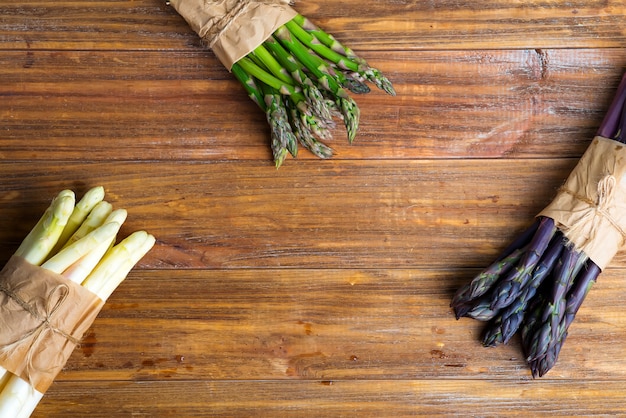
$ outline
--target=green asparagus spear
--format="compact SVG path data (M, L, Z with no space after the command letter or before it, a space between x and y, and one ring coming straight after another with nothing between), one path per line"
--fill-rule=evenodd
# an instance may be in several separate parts
M287 95L292 95L302 91L299 87L289 84L269 73L255 63L248 57L244 57L237 62L244 71L277 90L282 94Z
M266 108L266 117L270 126L271 134L271 150L272 148L276 169L281 166L288 152L290 152L295 158L297 151L297 140L292 130L286 108L280 95L276 90L266 85L264 89L264 97Z
M276 57L276 58L298 83L301 86L313 113L321 119L326 121L332 124L332 119L331 108L334 104L330 107L319 89L311 78L306 73L302 64L295 60L295 59L273 36L266 40L264 44Z
M233 74L241 83L243 85L249 96L263 111L266 111L266 107L262 91L255 81L253 77L248 74L238 63L234 63L231 69Z
M335 101L343 116L348 136L349 142L353 141L357 131L360 113L358 107L354 101L333 76L328 65L316 60L296 37L291 35L289 31L285 26L281 26L274 33L276 37L286 49L290 51L316 78L320 86L333 93Z
M331 35L322 30L305 17L301 15L297 15L291 20L312 35L322 44L329 48L333 51L346 57L351 61L358 65L358 74L374 83L380 89L393 96L396 94L391 82L378 70L369 66L365 60L357 56L352 49L347 47L338 41Z

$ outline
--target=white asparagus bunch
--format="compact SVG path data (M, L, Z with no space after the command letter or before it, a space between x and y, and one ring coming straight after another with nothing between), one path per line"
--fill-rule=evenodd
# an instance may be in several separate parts
M154 245L155 237L144 231L136 231L118 243L115 238L127 216L126 209L113 210L112 205L104 200L104 187L94 187L87 192L77 204L74 192L67 190L60 192L54 199L39 221L22 242L15 255L23 258L30 263L61 275L91 291L105 302L135 265ZM0 367L0 418L29 418L43 396L43 395L23 379Z

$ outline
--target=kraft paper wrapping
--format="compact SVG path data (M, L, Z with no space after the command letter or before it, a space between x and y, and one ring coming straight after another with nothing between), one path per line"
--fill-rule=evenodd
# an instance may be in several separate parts
M170 3L200 37L213 51L226 68L230 70L233 64L263 43L276 29L296 16L297 12L289 6L290 0L170 0Z
M105 303L93 293L79 285L57 274L31 264L20 257L13 256L0 272L0 365L28 382L40 393L44 393L64 366L70 355Z
M553 218L557 226L574 245L576 249L583 252L603 270L624 244L626 227L626 146L614 140L596 136L554 199L539 215Z

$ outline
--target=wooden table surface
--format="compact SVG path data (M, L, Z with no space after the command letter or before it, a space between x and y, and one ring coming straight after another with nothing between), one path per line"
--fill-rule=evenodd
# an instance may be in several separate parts
M542 379L532 379L518 341L491 350L480 346L482 322L455 319L448 305L454 291L490 262L549 202L588 145L612 100L626 63L626 4L623 0L433 1L298 1L294 7L358 52L392 79L398 94L394 98L377 91L356 98L362 113L360 132L351 146L340 129L332 142L336 157L321 161L304 150L277 170L272 165L266 120L237 82L164 0L26 0L0 5L0 262L5 263L56 193L67 187L81 194L94 185L105 186L107 201L130 212L122 233L144 228L157 237L157 244L115 292L38 407L34 417L359 416L458 415L483 416L626 415L626 278L626 253L620 253L600 277L577 316L557 366Z

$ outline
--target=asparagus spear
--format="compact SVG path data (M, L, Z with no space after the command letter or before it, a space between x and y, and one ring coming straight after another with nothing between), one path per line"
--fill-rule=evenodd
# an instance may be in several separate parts
M68 190L63 190L53 200L51 204L35 226L29 233L15 252L15 255L20 256L33 265L39 265L46 259L56 243L68 221L73 211L75 202L75 196L73 192Z
M54 254L57 253L66 243L70 237L74 234L95 206L104 199L105 192L103 186L98 186L89 189L75 206L55 246L50 253Z
M76 283L81 283L91 272L100 261L107 251L112 247L117 237L114 235L107 240L103 240L100 244L63 271L62 275ZM115 223L122 225L125 221L127 217L127 211L124 209L116 209L105 219L104 224Z
M237 62L242 69L256 78L279 91L281 94L288 95L292 95L301 91L300 88L282 80L264 70L256 64L248 57L244 57Z
M503 250L493 263L480 273L469 283L458 289L451 302L451 307L455 309L457 319L465 315L460 310L460 305L466 305L472 300L486 293L493 284L505 273L517 263L539 226L541 220L538 217L534 222L513 240L506 249Z
M336 103L343 116L350 143L354 140L358 126L360 112L355 102L341 86L333 76L328 65L321 61L316 60L315 56L311 55L300 41L283 25L276 30L274 34L284 47L292 53L314 76L320 85L333 94Z
M454 307L458 319L461 317L467 317L482 321L488 321L494 318L498 314L499 310L494 310L492 307L490 295L486 294L471 301L460 303Z
M315 83L306 73L303 65L299 62L272 36L266 40L264 44L275 56L280 63L301 86L313 113L321 119L331 123L332 119L332 115L331 111L335 104L331 101L332 105L329 106L329 102L324 97Z
M295 81L291 75L265 47L262 43L253 51L251 56L259 60L257 61L263 63L263 66L267 69L276 77L282 81L290 85L296 85Z
M280 94L272 88L266 87L267 92L263 95L266 107L266 117L270 126L271 134L271 148L273 152L274 160L277 168L281 166L289 150L294 157L297 152L297 140L292 130L286 108Z
M264 111L266 110L266 105L265 105L262 92L255 81L253 77L248 74L238 63L234 63L231 69L233 74L240 82L248 93L249 97Z
M550 218L545 217L541 220L537 231L533 237L527 249L524 253L518 265L507 274L502 280L497 283L495 287L491 292L491 307L495 310L509 306L519 293L528 283L534 269L550 243L556 231L554 221Z
M578 274L567 297L565 304L565 309L558 326L556 327L557 333L556 339L553 339L546 350L539 356L529 361L529 366L534 377L540 377L546 374L555 365L568 333L568 330L591 287L596 281L601 271L599 267L589 259Z
M65 247L70 245L79 240L95 229L100 226L111 213L113 211L111 203L103 200L97 203L80 226L68 240L64 245Z
M587 262L577 277L575 283L568 296L565 310L565 314L562 319L560 327L565 330L569 327L573 321L586 296L594 283L601 272L600 268L590 260L587 260Z
M518 330L522 324L527 306L534 296L546 277L551 273L564 247L564 238L560 232L555 235L552 242L533 271L531 280L528 285L516 298L512 303L501 311L492 321L487 328L483 337L483 345L488 346L494 346L501 343L506 344Z
M597 131L597 135L607 138L613 139L619 142L624 142L624 135L626 119L625 115L626 111L626 74L624 74L611 104Z
M291 108L290 119L294 129L294 133L300 144L301 144L319 158L330 158L332 155L332 149L321 142L317 140L312 129L312 125L306 117L294 107Z
M374 83L380 89L393 96L396 94L391 82L378 70L369 66L367 62L356 54L353 50L347 47L334 38L334 37L315 25L309 19L299 14L292 19L292 22L296 23L303 29L314 36L319 42L333 51L346 57L351 61L358 65L357 72L362 76Z
M60 274L77 261L99 246L103 242L107 242L115 236L122 225L116 222L110 222L95 229L80 239L63 249L41 265L41 267L53 272Z
M554 279L552 287L551 294L547 297L543 307L539 322L534 331L530 336L528 343L527 361L530 362L543 356L548 350L559 338L559 325L565 313L566 299L567 292L571 286L576 275L582 266L587 257L584 254L577 251L570 246L565 248L554 273Z
M102 300L106 300L112 292L126 276L130 268L136 264L154 244L155 240L153 236L144 231L137 231L132 234L110 249L100 262L81 284L83 286L99 296Z
M513 252L503 258L496 261L480 273L469 283L460 288L456 293L452 300L451 307L455 310L455 314L457 319L467 315L472 309L474 301L486 294L503 274L510 270L520 259L526 248L513 249ZM490 300L486 298L483 298L484 303Z

